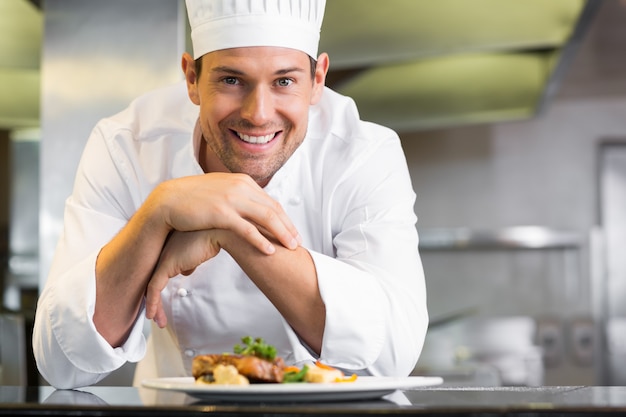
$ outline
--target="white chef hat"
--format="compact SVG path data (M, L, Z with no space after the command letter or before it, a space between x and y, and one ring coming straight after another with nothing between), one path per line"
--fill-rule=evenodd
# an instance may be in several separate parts
M300 50L316 59L325 5L325 0L186 0L186 4L191 31L194 60L211 51L239 47L262 46L273 46L290 48Z

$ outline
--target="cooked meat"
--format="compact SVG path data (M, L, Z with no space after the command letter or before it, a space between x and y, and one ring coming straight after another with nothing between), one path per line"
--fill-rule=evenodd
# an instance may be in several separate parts
M283 370L285 366L283 359L278 356L273 362L254 356L248 355L226 354L206 354L197 356L193 359L192 366L192 376L197 379L202 376L213 374L213 370L218 364L227 365L233 365L241 375L245 376L252 383L280 383L283 379Z

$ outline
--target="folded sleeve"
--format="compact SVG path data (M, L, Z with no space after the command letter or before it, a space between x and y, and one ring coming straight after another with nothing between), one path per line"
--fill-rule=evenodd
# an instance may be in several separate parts
M387 226L372 227L379 230L368 230L364 224L361 229L368 236L365 251L348 258L341 259L317 253L312 253L318 277L320 292L326 306L326 323L321 358L335 366L372 375L387 376L406 376L412 371L420 355L428 323L423 271L414 239L401 232L394 234ZM384 257L389 265L382 266L377 262ZM395 239L394 243L385 244L390 239Z
M39 371L46 381L57 388L74 388L95 384L128 361L136 362L142 358L145 353L145 341L143 333L143 314L140 312L129 337L123 346L113 349L97 331L92 320L95 307L95 264L98 251L94 251L73 262L74 256L80 256L81 250L75 247L80 242L62 236L60 240L47 282L39 298L33 333L33 349ZM117 230L119 221L74 205L70 198L66 206L65 218L66 230L75 231L85 227Z
M332 240L332 248L318 251L309 250L314 261L320 293L326 308L326 320L320 359L331 365L365 375L392 376L406 376L412 372L421 352L428 324L428 316L424 273L418 248L417 218L414 208L416 196L412 186L406 162L397 137L390 136L369 154L346 158L351 164L334 164L337 170L327 166L326 174L336 178L335 185L325 203L330 223L324 226Z

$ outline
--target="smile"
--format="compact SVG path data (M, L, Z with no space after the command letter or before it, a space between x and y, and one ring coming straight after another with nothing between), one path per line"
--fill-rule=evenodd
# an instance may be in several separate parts
M242 141L253 144L265 144L271 141L276 135L276 133L260 136L253 136L244 134L237 132L236 132L238 136Z

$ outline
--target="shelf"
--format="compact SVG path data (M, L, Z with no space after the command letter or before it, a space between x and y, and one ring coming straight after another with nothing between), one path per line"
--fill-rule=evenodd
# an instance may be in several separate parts
M419 230L420 238L419 248L423 250L453 250L476 249L578 249L583 241L582 235L577 232L557 230L539 226L517 226L494 230L477 230L466 228L440 228Z

